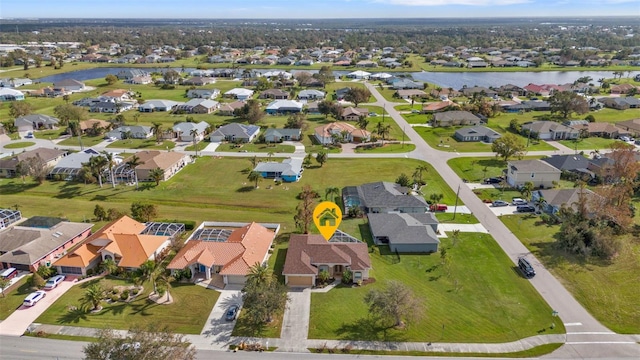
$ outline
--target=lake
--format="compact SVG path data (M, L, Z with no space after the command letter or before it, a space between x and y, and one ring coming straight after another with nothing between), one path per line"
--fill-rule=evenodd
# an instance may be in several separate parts
M523 87L530 83L541 84L559 84L572 83L580 77L590 76L594 84L601 78L613 78L613 70L611 71L558 71L536 72L419 72L405 73L418 81L433 83L443 88L461 89L465 84L469 87L475 86L496 87L507 84L512 84ZM54 83L66 79L74 79L80 81L103 78L110 74L115 74L126 68L110 68L106 67L81 70L36 79L41 82L49 82ZM168 68L143 68L149 72L166 70ZM335 76L343 76L351 71L334 71ZM640 73L640 71L634 71L628 76L633 77ZM274 70L254 69L259 73ZM291 70L292 73L307 70ZM194 70L193 68L186 68L186 72ZM628 77L626 71L624 77ZM317 71L308 70L312 73ZM179 67L174 69L180 71Z

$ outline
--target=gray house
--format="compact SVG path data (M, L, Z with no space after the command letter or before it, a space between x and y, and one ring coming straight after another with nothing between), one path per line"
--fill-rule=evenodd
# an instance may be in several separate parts
M62 88L66 90L67 91L75 92L82 91L86 89L86 87L84 83L73 79L64 79L59 81L58 81L53 84L54 88Z
M203 140L206 133L206 131L209 126L208 122L202 121L198 123L190 122L184 122L174 125L172 129L176 134L179 141L186 141L190 142L194 141L194 129L195 131L195 140L199 141Z
M389 213L393 212L408 213L425 213L428 205L424 198L419 196L410 194L410 189L406 188L394 183L388 182L375 182L360 185L360 186L352 186L343 188L342 193L345 210L353 206L360 206L365 213Z
M436 234L437 231L438 221L432 213L391 213L387 214L372 213L367 214L373 239L377 245L389 245L391 252L408 253L430 253L438 251L439 241Z
M459 141L466 142L479 142L479 141L491 143L502 136L492 129L484 126L473 126L459 129L454 132L454 138Z
M465 111L454 111L449 111L437 113L433 114L433 127L442 127L462 125L473 125L475 126L481 124L481 119L475 115L469 112Z
M17 128L19 132L26 131L42 129L53 129L57 127L59 122L57 118L42 114L32 114L15 118L14 123L15 127Z
M282 129L270 128L265 131L264 137L265 135L265 141L270 142L293 141L299 141L301 138L301 129Z
M113 137L117 139L125 139L129 138L138 139L145 139L149 138L153 135L153 131L151 127L147 126L139 126L122 126L108 132L105 136L107 138Z
M247 125L236 123L232 123L219 127L215 132L211 133L209 137L211 142L231 141L234 142L249 142L253 141L260 131L260 127L255 125Z

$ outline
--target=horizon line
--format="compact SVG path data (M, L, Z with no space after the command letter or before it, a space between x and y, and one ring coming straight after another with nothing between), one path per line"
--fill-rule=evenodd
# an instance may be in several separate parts
M527 15L516 16L507 15L503 16L445 16L423 17L390 17L386 16L382 17L329 17L307 18L302 17L298 18L275 17L271 18L250 17L242 18L210 18L188 17L0 17L0 20L30 20L53 19L61 20L62 19L99 19L103 20L107 19L130 20L336 20L353 19L364 20L369 19L373 20L388 19L482 19L493 19L497 18L506 19L519 19L523 18L530 19L563 18L567 19L584 18L638 18L634 15L544 15L546 16L537 15L525 16Z

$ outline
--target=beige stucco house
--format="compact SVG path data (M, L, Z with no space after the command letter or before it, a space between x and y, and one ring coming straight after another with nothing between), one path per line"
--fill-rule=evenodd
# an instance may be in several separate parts
M527 182L532 182L536 188L548 188L552 187L554 182L558 182L560 179L561 171L552 166L546 162L537 159L533 160L509 161L506 171L506 179L508 184L513 187L523 186Z

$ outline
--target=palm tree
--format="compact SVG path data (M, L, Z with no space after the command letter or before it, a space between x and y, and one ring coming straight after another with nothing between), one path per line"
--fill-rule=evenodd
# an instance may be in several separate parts
M249 272L247 276L247 284L258 285L265 284L269 282L272 276L271 272L266 264L261 264L256 262L253 266L250 267Z
M540 211L543 211L543 209L546 205L547 203L543 196L541 196L537 198L534 204Z
M158 294L158 285L166 287L167 295L168 296L170 285L172 279L166 272L166 263L162 261L148 260L141 264L137 271L135 280L138 284L142 284L148 281L151 281L153 286L153 293Z
M127 168L128 168L134 172L134 176L136 187L137 190L138 188L138 180L137 173L135 170L137 166L142 164L145 162L141 162L139 157L138 156L134 154L126 163Z
M423 184L423 172L427 172L428 170L428 166L426 165L421 165L415 168L414 177L415 179L416 177L421 185Z
M100 283L96 283L89 286L86 290L84 294L83 299L84 303L92 304L92 310L98 310L100 306L100 302L102 301L105 292Z
M328 200L330 199L330 195L334 195L334 197L336 197L340 195L340 189L337 187L328 187L325 191L325 199Z
M196 158L198 155L197 138L199 134L197 128L196 130L195 128L190 131L190 134L192 137L193 144L195 151Z
M528 182L525 182L520 191L523 196L526 200L530 200L534 187L534 186L533 182Z
M391 127L389 124L384 124L381 122L379 122L376 127L376 133L381 136L382 140L382 145L384 145L385 135L389 135Z
M274 152L271 151L267 153L268 159L271 160L271 158L275 155Z
M255 185L254 185L257 190L258 187L258 183L262 178L262 176L260 172L255 171L251 171L248 175L248 180L254 182Z
M160 123L154 122L152 128L156 138L156 143L160 143L162 139L162 124Z
M103 151L103 153L107 162L107 166L109 170L111 183L113 188L116 186L115 181L113 169L116 164L113 154L106 151Z
M99 267L100 267L101 271L108 273L106 274L111 274L117 271L118 267L114 260L110 258L105 260L101 263Z
M103 187L102 180L102 174L104 170L107 166L108 165L108 161L106 157L102 156L93 156L90 158L89 165L90 169L91 167L92 172L97 179L98 179L99 185L101 187Z
M160 181L163 180L164 180L164 174L165 176L164 169L163 171L160 167L156 167L156 168L150 171L149 176L156 184L156 186L158 186Z

